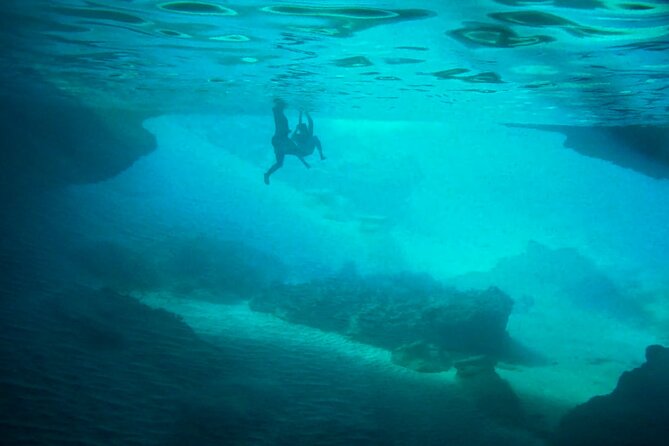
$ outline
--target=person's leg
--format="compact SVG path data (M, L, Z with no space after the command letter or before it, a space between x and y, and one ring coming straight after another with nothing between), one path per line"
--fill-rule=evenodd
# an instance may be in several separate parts
M319 153L321 161L322 160L326 159L325 158L323 154L322 147L319 139L315 136L314 135L313 140L314 144Z
M285 155L281 142L276 139L277 138L272 138L272 146L274 146L274 155L276 158L276 162L264 173L263 177L265 184L269 184L269 177L283 166L283 159Z
M314 146L311 141L310 141L299 147L300 153L300 155L304 157L312 155L314 151Z
M269 184L269 178L272 174L283 166L283 162L284 156L280 155L281 156L277 156L277 160L269 169L264 175L264 180L266 184Z

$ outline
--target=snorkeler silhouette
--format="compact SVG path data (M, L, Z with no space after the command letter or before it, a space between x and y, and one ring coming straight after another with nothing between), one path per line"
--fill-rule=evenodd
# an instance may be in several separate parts
M274 103L273 112L275 127L275 132L272 138L272 143L276 159L275 163L264 173L264 182L269 185L269 178L275 171L282 167L285 155L293 155L298 157L305 167L310 168L310 165L304 160L304 156L310 155L317 146L322 159L325 159L322 154L321 144L317 137L313 136L313 122L308 113L309 126L303 125L300 112L300 123L294 133L292 138L289 137L290 131L287 119L284 113L286 103L281 99L275 99Z
M296 143L299 151L299 156L304 157L313 154L314 150L318 149L321 161L325 159L323 155L322 148L319 138L313 134L314 127L313 121L308 112L304 112L308 121L308 125L303 123L302 120L303 112L300 110L299 123L292 136L292 140Z

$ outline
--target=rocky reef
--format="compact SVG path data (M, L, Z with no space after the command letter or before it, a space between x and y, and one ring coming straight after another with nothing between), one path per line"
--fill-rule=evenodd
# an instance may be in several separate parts
M520 400L508 382L501 378L495 370L496 361L487 356L474 356L456 361L453 365L456 370L456 376L462 389L473 401L478 410L502 424L512 426L521 426L533 430L537 427L530 424Z
M552 296L561 301L568 302L587 311L603 312L622 321L632 322L642 320L646 315L640 302L622 288L603 270L597 266L595 262L574 248L562 248L554 249L532 240L527 245L524 253L500 259L492 269L486 272L473 272L451 279L451 284L460 289L483 289L494 285L509 293L516 304L513 311L520 312L529 310L535 303L535 296Z
M124 293L165 291L194 298L203 298L218 302L245 299L283 277L284 267L277 259L237 241L225 240L205 235L190 236L175 236L147 242L130 244L109 240L86 244L75 249L72 255L73 260L93 281L92 285L108 287Z
M669 140L669 126L636 125L618 126L581 126L518 124L514 123L508 127L524 128L561 133L567 137L563 145L585 156L602 159L620 166L657 179L669 179L669 151L667 144Z
M155 137L142 127L142 122L149 115L128 110L96 109L48 85L37 82L29 85L17 84L13 89L0 92L0 132L5 136L0 151L0 194L28 193L73 184L92 183L113 177L131 165L139 158L156 149Z
M405 274L367 277L346 275L300 284L279 285L259 294L250 301L252 310L273 314L287 321L342 334L354 340L394 351L393 358L398 364L421 371L441 371L450 368L450 361L475 354L499 357L506 355L510 340L505 328L514 302L498 288L492 287L484 291L461 292L444 286L427 276Z
M3 421L3 444L186 444L174 440L178 438L195 438L199 444L224 443L224 435L213 439L195 435L192 428L181 423L190 395L206 395L212 398L218 381L229 375L229 355L197 337L190 327L173 314L147 307L131 297L104 290L100 291L73 285L58 291L23 290L21 298L0 299L0 386L3 395L0 399L0 416ZM236 414L232 411L220 420L233 420ZM216 392L216 398L223 401L226 393ZM230 440L233 430L225 432Z
M584 446L589 445L625 446L632 445L655 446L666 445L669 437L669 349L655 344L646 348L646 362L638 368L622 374L614 391L610 395L598 396L570 411L562 420L553 442L554 446Z

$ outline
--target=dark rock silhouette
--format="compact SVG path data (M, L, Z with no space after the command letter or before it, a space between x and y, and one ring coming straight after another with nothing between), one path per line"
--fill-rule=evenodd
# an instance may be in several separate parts
M669 349L655 344L646 348L646 362L640 367L622 374L615 390L609 395L595 397L569 412L562 420L553 442L557 446L586 446L596 445L619 446L657 446L666 445L669 437Z
M230 357L222 350L203 341L177 316L166 311L149 308L131 297L104 290L100 291L73 285L59 291L29 292L25 288L19 297L0 300L0 416L3 421L2 444L42 444L105 443L159 445L167 444L176 436L187 395L199 394L225 399L225 393L212 391L212 386L230 374ZM225 444L232 432L218 432L216 444ZM203 445L202 438L191 431L191 437Z
M639 125L617 126L579 126L557 125L540 125L509 123L508 127L525 128L563 133L566 137L564 146L574 150L583 155L608 161L625 168L631 169L653 178L660 179L669 179L669 126L653 126Z
M461 386L468 396L473 399L477 408L490 417L505 425L520 426L526 426L526 416L519 397L515 393L507 381L501 378L495 370L496 360L487 356L481 355L462 359L455 362L453 366L457 369L456 376Z
M31 85L15 85L13 90L0 91L0 132L3 136L0 153L0 191L1 195L44 190L65 185L97 182L113 177L131 165L140 157L153 151L156 146L155 137L142 127L142 122L148 115L127 110L103 110L95 109L46 85L35 84Z

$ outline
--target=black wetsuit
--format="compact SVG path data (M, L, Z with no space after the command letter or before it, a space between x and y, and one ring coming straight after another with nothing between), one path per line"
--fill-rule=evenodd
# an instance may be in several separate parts
M313 153L314 148L317 147L321 155L321 159L324 159L321 148L320 142L317 137L313 136L313 120L308 115L309 123L309 138L307 139L297 135L293 135L293 138L289 137L290 131L287 118L283 112L284 107L276 104L273 108L273 112L275 127L275 132L272 138L272 143L275 153L276 161L268 170L264 175L264 182L269 185L269 179L272 173L282 167L285 155L296 155L305 166L309 169L310 165L304 160L304 156ZM300 125L301 123L301 113L300 115Z
M272 144L278 157L278 153L285 154L295 148L295 144L289 139L290 130L286 116L284 115L282 107L274 106L273 111L275 126L275 132L272 139Z
M290 131L287 118L283 112L283 107L276 104L273 108L273 112L275 127L275 132L272 138L272 143L274 150L276 161L264 175L264 180L266 184L269 184L269 179L270 175L280 168L282 167L285 155L288 154L298 155L298 150L294 141L289 137Z
M299 156L304 157L312 154L317 147L321 159L325 159L322 152L322 147L320 141L317 136L314 135L314 128L313 121L309 114L307 114L308 126L305 127L302 123L302 113L300 113L300 120L298 128L301 130L292 135L292 140L296 143L299 154Z

